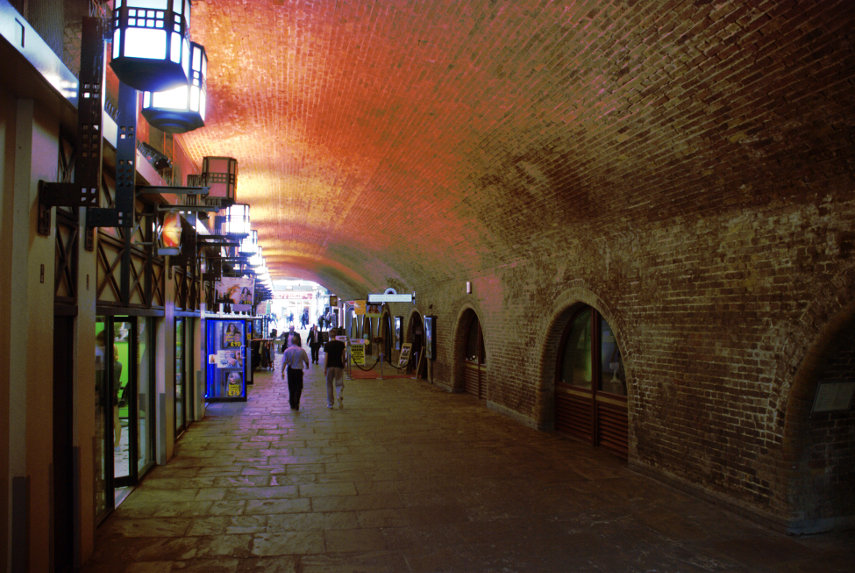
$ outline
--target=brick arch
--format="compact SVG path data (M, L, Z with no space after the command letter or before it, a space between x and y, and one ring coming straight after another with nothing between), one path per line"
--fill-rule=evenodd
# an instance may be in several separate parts
M805 456L811 444L810 431L811 421L810 414L816 389L830 353L842 334L855 324L855 269L851 268L828 281L813 303L803 314L797 326L782 347L780 360L774 377L782 383L775 412L777 425L781 427L780 454L777 458L780 470L776 473L780 481L778 485L779 501L786 516L788 529L801 532L834 527L834 519L821 524L809 517L812 494L806 490L810 468L806 466Z
M453 365L452 380L452 392L465 392L464 366L464 362L461 358L464 352L466 343L466 336L473 317L478 320L481 325L482 335L484 331L484 324L481 318L482 314L473 304L466 303L459 310L454 324L452 361ZM485 339L485 353L488 345Z
M591 289L584 285L574 285L557 296L549 313L550 318L543 344L541 359L541 380L536 391L536 424L539 429L550 431L555 429L555 382L558 352L562 337L576 308L580 305L587 305L597 310L606 320L614 332L623 360L627 386L627 406L630 429L632 425L632 405L635 401L633 395L635 388L633 370L630 357L627 351L628 345L624 335L625 329L617 313ZM630 456L634 449L631 431L629 440Z

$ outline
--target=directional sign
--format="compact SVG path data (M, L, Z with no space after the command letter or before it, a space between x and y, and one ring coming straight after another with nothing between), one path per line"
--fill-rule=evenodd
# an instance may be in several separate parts
M395 302L402 303L414 303L414 293L408 294L391 294L383 293L381 294L367 294L367 303L374 303L378 304Z

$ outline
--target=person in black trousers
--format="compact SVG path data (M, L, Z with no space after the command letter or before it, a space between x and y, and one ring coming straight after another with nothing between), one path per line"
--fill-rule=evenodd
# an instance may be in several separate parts
M289 338L289 345L284 354L282 362L282 377L285 378L287 373L287 378L289 393L289 401L291 409L295 410L299 410L300 399L303 387L303 364L309 367L309 360L305 351L302 347L298 336L293 336Z

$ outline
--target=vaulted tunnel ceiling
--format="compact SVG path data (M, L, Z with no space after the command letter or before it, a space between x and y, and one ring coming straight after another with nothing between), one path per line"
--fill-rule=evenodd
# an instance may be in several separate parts
M209 57L207 126L182 137L195 161L207 155L237 157L239 201L251 204L251 216L273 276L315 279L345 298L393 285L404 291L424 282L457 279L537 254L544 239L582 249L587 236L642 230L673 218L702 217L704 212L761 205L775 195L797 202L842 189L814 189L808 150L827 149L830 159L851 151L853 48L838 41L853 20L846 2L677 2L619 2L340 0L196 0L193 4L191 37L205 46ZM839 161L824 167L841 170Z

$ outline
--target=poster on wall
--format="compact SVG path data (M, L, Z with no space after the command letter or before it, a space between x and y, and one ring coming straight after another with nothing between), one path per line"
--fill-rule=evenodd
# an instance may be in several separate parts
M241 277L222 277L215 283L216 293L216 299L218 303L227 303L232 305L232 311L237 312L251 312L254 296L254 277L246 276Z

